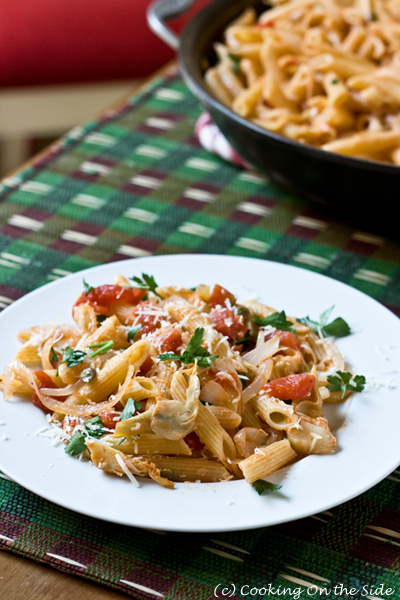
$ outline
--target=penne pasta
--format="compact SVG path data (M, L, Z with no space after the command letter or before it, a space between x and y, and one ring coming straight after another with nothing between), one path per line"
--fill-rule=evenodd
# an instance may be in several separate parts
M288 440L286 439L274 443L264 448L258 448L256 452L249 457L243 460L239 463L239 467L248 483L252 483L273 473L297 457L296 453L291 446Z
M227 26L220 41L214 44L217 57L216 63L207 69L204 76L212 94L221 102L239 115L268 130L300 142L328 151L358 158L400 164L397 116L400 110L400 79L398 75L398 59L400 47L399 12L385 0L376 0L372 3L353 0L344 3L338 0L272 0L272 7L256 16L246 10L232 23Z

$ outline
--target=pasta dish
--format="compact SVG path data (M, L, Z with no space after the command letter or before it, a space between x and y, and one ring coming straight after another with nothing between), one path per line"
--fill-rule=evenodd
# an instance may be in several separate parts
M323 150L364 159L400 165L400 0L272 0L273 7L258 16L254 8L249 8L225 30L223 42L214 45L218 63L206 71L205 79L211 91L217 99L241 116L273 132Z
M217 284L212 287L202 284L192 289L170 286L159 287L151 275L129 279L116 275L114 283L93 287L84 280L84 290L72 306L74 324L52 324L19 330L18 337L22 344L15 357L0 376L0 386L7 401L13 394L24 395L45 413L49 425L66 444L65 451L72 456L90 458L96 467L110 473L125 475L137 486L136 476L148 477L167 488L174 488L174 482L217 482L243 478L260 493L278 488L264 479L283 466L309 454L331 453L337 444L322 410L323 403L341 402L350 392L363 390L365 379L346 371L345 361L331 338L350 334L350 328L340 316L329 323L331 309L322 314L318 322L307 317L296 319L253 300L240 304L232 293Z

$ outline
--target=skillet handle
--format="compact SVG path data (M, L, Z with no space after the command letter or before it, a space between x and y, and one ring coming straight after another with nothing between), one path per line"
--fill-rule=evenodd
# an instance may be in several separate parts
M150 5L147 11L147 19L150 29L173 49L178 51L180 43L179 37L166 25L164 21L184 13L193 4L195 0L157 0Z

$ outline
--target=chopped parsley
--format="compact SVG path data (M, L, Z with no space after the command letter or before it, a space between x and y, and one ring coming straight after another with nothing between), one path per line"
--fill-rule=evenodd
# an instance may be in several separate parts
M330 384L326 386L331 392L335 392L342 391L342 400L348 391L352 391L359 392L363 391L366 383L366 378L362 375L357 375L353 376L351 373L338 370L337 373L338 376L329 375L327 378Z
M97 323L98 328L107 318L107 316L106 315L98 314L96 315Z
M231 65L232 70L235 75L240 75L240 65L241 57L236 55L232 53L228 53L228 55L232 62Z
M136 335L141 328L142 326L142 324L138 324L130 329L128 333L127 340L129 342L133 341Z
M130 278L136 283L132 287L153 292L156 295L161 298L163 298L155 291L158 285L155 281L154 277L146 274L142 273L142 279L135 277Z
M159 359L163 361L172 360L178 360L185 364L191 364L197 361L197 366L206 368L212 364L210 363L218 358L218 355L211 356L208 350L202 346L204 333L204 327L196 328L196 329L188 344L186 349L181 356L175 354L170 352L159 355Z
M249 329L248 329L244 337L241 338L233 341L231 344L231 345L235 345L246 344L249 342L253 342L254 340L251 334Z
M73 456L83 453L86 448L86 433L80 432L75 434L71 437L70 441L65 448L65 452Z
M106 432L104 428L104 425L100 417L100 416L97 415L84 423L86 429L91 437L98 438L102 436Z
M83 362L86 356L86 353L80 350L74 350L68 345L63 351L63 355L59 365L66 363L68 367L73 367ZM57 372L56 376L59 375L57 367Z
M338 317L328 324L328 320L334 308L334 305L321 314L319 318L319 322L311 320L308 316L304 318L299 318L298 321L305 324L311 328L318 336L320 331L323 336L345 337L351 334L351 330L347 322L342 317Z
M84 422L85 430L87 431L80 431L74 434L71 438L69 443L65 448L65 452L70 454L73 456L80 454L86 449L86 438L89 436L96 439L100 437L106 433L103 422L99 416L96 416L91 419Z
M331 79L331 84L335 85L339 83L339 79L333 79L332 81Z
M104 354L110 350L114 347L114 341L111 340L109 341L102 342L88 346L89 349L94 349L96 350L89 355L91 359L98 355L103 354Z
M139 402L131 398L129 398L125 407L123 411L120 416L120 420L123 421L128 419L134 416L135 412L141 410L142 408L142 403Z
M126 437L121 437L119 440L117 445L119 445L125 441L126 439Z
M50 350L50 362L53 363L57 363L59 359L60 355L54 350L53 345Z
M84 280L86 279L83 279L83 283L86 294L89 295L91 291L95 290L93 289L95 288L91 286Z
M262 479L260 479L252 483L252 485L259 495L272 493L273 492L278 490L282 488L282 486L281 485L277 485L270 482L265 481Z
M276 312L269 316L264 318L257 317L253 318L253 322L254 322L261 327L272 326L279 330L283 331L287 331L295 333L292 321L288 320L286 317L285 311L281 311L280 313Z

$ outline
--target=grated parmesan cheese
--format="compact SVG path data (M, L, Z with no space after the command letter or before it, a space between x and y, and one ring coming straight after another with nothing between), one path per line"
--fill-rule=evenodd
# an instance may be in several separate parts
M122 458L119 454L116 454L116 459L119 465L124 472L132 483L139 489L140 485L132 473L130 472Z

